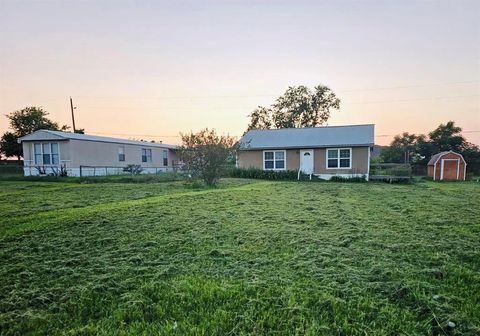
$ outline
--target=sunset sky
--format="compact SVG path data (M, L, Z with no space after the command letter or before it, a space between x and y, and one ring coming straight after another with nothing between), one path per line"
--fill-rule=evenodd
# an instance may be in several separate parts
M291 85L328 85L342 99L341 110L332 114L329 125L376 123L376 143L389 144L393 135L403 132L425 133L451 119L462 127L468 140L480 145L480 1L145 1L0 1L0 134L9 128L4 114L26 106L42 106L49 112L52 120L71 125L69 95L75 100L77 126L92 134L163 141L167 143L179 143L178 132L196 131L206 127L217 129L221 133L240 136L247 127L249 114L257 105L269 105Z

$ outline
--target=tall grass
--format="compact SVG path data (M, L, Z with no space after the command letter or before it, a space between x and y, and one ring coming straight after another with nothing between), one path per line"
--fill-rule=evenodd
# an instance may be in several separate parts
M2 335L149 335L466 335L478 335L480 331L480 241L480 204L478 183L440 184L425 182L412 185L329 183L252 182L247 180L225 180L218 189L191 189L182 182L131 184L99 184L16 182L0 182L0 329Z

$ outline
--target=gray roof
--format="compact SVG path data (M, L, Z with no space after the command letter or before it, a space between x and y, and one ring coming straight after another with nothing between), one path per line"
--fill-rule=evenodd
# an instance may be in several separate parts
M124 144L136 145L140 145L146 147L151 147L168 148L172 149L177 148L177 146L160 143L154 143L143 141L132 140L99 136L92 135L58 131L46 130L38 130L33 133L20 138L18 140L19 143L23 141L30 141L53 140L76 140L87 141L102 142Z
M458 153L451 151L445 151L438 153L432 156L427 165L427 166L434 165L439 159L441 157L444 155L451 153L455 154L460 156L464 162L465 163L466 163L462 155Z
M303 148L333 147L342 146L374 146L374 124L368 124L366 125L331 126L304 128L291 128L267 130L249 130L240 140L240 144L243 150L268 149Z

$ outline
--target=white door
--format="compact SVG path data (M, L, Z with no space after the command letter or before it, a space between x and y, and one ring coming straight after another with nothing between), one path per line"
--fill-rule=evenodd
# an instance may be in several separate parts
M314 154L313 150L300 150L300 169L303 173L308 174L313 174L314 170Z

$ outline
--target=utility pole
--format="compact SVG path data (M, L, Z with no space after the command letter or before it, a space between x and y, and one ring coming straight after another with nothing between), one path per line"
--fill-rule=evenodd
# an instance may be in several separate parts
M74 134L76 130L75 125L74 110L72 98L70 96L71 115L72 117L73 129Z

